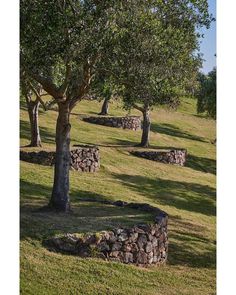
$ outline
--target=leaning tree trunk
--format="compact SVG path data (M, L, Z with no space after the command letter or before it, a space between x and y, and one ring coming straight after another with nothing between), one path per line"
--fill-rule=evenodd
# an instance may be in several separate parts
M28 112L30 121L31 137L31 142L29 146L34 147L41 147L41 141L39 128L38 121L38 111L40 103L41 102L36 101L32 101L28 103Z
M143 123L142 136L140 146L143 147L148 147L149 145L149 141L150 127L151 123L150 118L150 111L148 109L144 109L143 112Z
M54 181L52 194L49 206L59 211L66 212L70 210L69 185L70 156L70 132L71 126L69 122L69 118L70 114L68 101L65 103L58 103L59 108L58 112L59 112L57 120L56 131L56 152L54 174Z
M103 102L102 108L100 113L98 114L101 115L108 115L109 102L109 98L107 97L106 97Z

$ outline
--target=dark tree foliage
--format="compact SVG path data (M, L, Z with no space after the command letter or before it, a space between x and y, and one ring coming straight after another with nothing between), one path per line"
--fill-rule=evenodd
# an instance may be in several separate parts
M202 113L206 112L211 118L216 119L216 68L213 69L213 70L206 75L202 73L199 74L199 79L198 77L199 83L199 89L197 93L197 109L198 113Z

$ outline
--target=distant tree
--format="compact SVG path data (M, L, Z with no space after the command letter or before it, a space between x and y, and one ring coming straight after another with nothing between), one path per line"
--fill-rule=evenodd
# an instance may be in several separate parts
M91 87L93 92L97 94L94 94L100 98L98 99L102 99L103 101L101 111L99 114L100 115L108 115L109 105L110 100L111 100L114 95L114 86L109 79L107 79L104 77L100 77L98 81L98 79L95 79L95 80Z
M21 75L21 79L20 83L21 87L21 94L24 98L26 102L30 125L31 137L31 141L29 145L27 146L34 147L40 147L42 146L41 141L39 125L38 120L38 114L40 103L43 107L45 111L46 109L45 105L41 97L43 94L41 85Z
M113 70L121 89L121 95L124 100L125 107L129 109L134 108L142 112L143 118L143 131L140 146L145 147L149 147L149 137L151 122L150 113L153 106L165 104L171 107L176 107L179 103L179 98L183 90L189 84L189 80L196 74L201 64L201 59L198 53L199 48L198 33L196 33L196 27L209 26L212 17L208 13L208 5L206 0L199 1L151 1L150 8L143 13L141 18L137 19L135 13L131 12L120 21L123 31L121 45L114 60ZM129 23L132 23L132 29L128 31Z
M216 68L213 69L213 70L206 75L202 73L199 74L199 89L196 95L197 97L197 109L198 113L202 113L206 112L211 118L216 119Z

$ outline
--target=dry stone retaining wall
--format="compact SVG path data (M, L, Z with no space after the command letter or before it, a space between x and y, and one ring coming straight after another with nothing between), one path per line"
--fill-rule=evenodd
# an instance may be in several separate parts
M84 121L95 124L108 126L113 127L126 129L137 130L141 128L141 119L139 116L135 116L117 117L110 117L104 116L102 117L89 117L83 118Z
M74 170L84 172L95 172L99 170L100 164L100 156L98 147L92 146L94 147L88 146L79 146L75 149L71 150L71 169ZM20 159L27 162L44 165L51 166L55 164L55 152L49 152L45 151L33 152L20 151Z
M175 149L177 150L163 151L132 151L131 154L132 154L139 157L146 158L150 160L157 161L169 164L176 164L182 166L184 166L187 158L187 150L183 149Z
M54 237L45 241L44 243L48 249L55 251L85 257L99 257L111 261L116 261L124 263L130 263L142 266L145 266L153 264L161 264L166 263L168 251L168 236L167 229L168 215L163 211L147 204L129 203L130 204L118 200L118 202L105 202L118 206L125 206L154 213L155 215L154 223L150 224L141 224L128 228L119 227L112 230L102 232L98 235L89 235L83 238L79 237L74 234L67 234L61 237Z

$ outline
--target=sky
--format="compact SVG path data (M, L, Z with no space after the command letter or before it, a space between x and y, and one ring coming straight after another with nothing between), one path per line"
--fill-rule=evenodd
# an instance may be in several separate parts
M216 57L214 56L216 53L216 22L212 22L209 30L205 29L204 29L200 31L204 34L204 38L201 41L200 51L203 53L203 58L205 61L203 62L203 66L201 70L205 73L207 73L212 70L215 65L216 67ZM216 0L208 0L209 6L209 10L215 19L216 17Z

